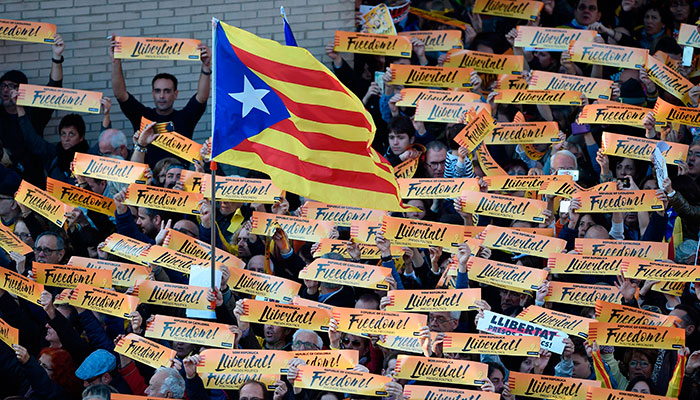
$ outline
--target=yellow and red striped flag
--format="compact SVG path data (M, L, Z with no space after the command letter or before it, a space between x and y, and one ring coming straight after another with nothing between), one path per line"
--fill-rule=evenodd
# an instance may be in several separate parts
M399 189L390 164L371 147L375 129L372 119L360 100L351 92L324 66L304 48L283 46L276 42L260 38L250 33L218 21L214 21L214 81L212 158L216 161L265 172L277 186L303 196L328 203L394 211L407 210L400 202Z

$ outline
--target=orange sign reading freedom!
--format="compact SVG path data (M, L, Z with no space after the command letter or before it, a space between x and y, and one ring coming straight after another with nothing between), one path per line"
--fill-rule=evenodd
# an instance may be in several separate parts
M88 91L75 89L44 86L25 84L20 84L17 105L52 109L99 114L100 110L100 103L102 96L101 92Z
M626 347L676 350L683 348L685 344L685 330L681 328L671 327L642 325L622 324L603 322L594 322L590 324L589 333L589 341L595 341L600 345L606 345Z
M306 266L300 271L298 275L300 279L307 279L322 282L381 290L386 290L390 287L386 280L391 274L390 268L323 258L317 258L310 264Z
M405 36L355 32L335 31L335 42L334 51L339 52L344 52L401 57L411 57L412 51L412 46L409 38Z
M124 263L113 261L72 256L68 261L68 265L73 266L96 269L101 269L110 271L112 278L112 283L117 286L128 287L135 285L137 280L145 280L150 273L151 269L141 265Z
M49 286L68 288L74 288L81 283L95 287L112 288L112 275L111 271L100 269L40 263L35 261L32 265L32 270L37 282Z
M133 183L127 189L124 204L140 207L150 208L172 212L176 212L190 214L199 214L199 202L204 198L201 194L182 191L178 190Z
M427 325L427 315L421 314L406 313L348 308L340 307L336 307L333 311L333 317L338 325L337 331L359 335L368 334L406 336L409 337L416 336L422 327Z
M176 351L168 347L164 346L133 333L132 332L119 340L115 346L114 351L127 357L145 364L153 368L166 367L171 366L171 359L176 357Z
M14 197L17 202L27 207L36 212L61 228L66 220L65 213L72 211L73 208L59 201L44 190L37 187L25 181L23 179Z
M116 208L113 199L103 196L86 189L76 186L48 177L47 176L46 189L47 192L60 201L75 207L82 207L103 214L110 216L114 216Z
M29 42L42 43L54 43L54 39L56 32L56 25L48 23L14 20L4 19L0 19L0 40L8 40Z
M214 322L160 315L155 315L154 319L148 322L145 332L145 337L197 344L211 347L232 348L235 341L235 334L229 329L231 326Z
M84 284L78 284L70 295L68 303L73 306L88 309L102 313L130 320L132 312L136 311L139 301L137 297L109 290L92 287Z

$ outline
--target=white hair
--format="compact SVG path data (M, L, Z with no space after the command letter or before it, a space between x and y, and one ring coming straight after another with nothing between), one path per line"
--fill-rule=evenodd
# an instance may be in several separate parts
M452 319L459 320L461 316L461 311L450 311L450 316Z
M98 141L102 141L105 136L109 134L109 141L114 150L127 145L127 140L125 135L122 131L115 129L106 129L99 135Z
M562 149L553 154L551 158L551 164L553 164L556 156L561 154L569 157L574 161L575 169L578 169L578 164L576 156L574 154L567 150Z
M293 341L296 341L299 334L304 333L309 333L314 335L318 349L321 349L323 346L323 342L321 337L315 332L311 330L303 329L297 329L295 333L293 335Z
M172 394L174 398L183 399L185 392L185 382L183 378L178 371L173 368L159 367L156 371L156 373L163 372L167 374L160 389L160 395L166 395L169 390Z

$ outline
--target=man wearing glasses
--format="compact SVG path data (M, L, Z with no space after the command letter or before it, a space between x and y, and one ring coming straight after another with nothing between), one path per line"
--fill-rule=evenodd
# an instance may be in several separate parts
M41 263L56 264L60 264L65 255L65 247L63 239L56 233L48 231L40 234L35 243L34 252L36 261Z
M444 178L445 165L448 151L446 145L441 142L434 141L427 144L423 169L427 178Z

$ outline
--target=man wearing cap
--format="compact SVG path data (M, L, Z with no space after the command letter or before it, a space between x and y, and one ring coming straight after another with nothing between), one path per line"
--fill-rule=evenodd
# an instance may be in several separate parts
M109 351L102 349L97 349L88 356L82 363L75 372L76 377L82 380L85 387L97 384L104 384L114 387L119 393L126 394L130 394L131 390L124 380L118 375L112 375L112 371L116 371L116 357Z
M0 78L0 94L2 101L2 107L0 107L0 140L2 144L11 154L11 159L14 166L18 166L24 169L23 175L25 179L34 184L44 188L45 182L42 163L34 163L27 151L23 136L20 130L16 104L10 94L13 90L17 90L20 84L28 84L28 79L22 71L12 70L3 74ZM62 65L64 60L63 53L65 45L61 36L56 33L52 47L52 64L48 86L55 87L62 87L63 72ZM38 108L26 107L26 112L37 134L43 136L44 129L52 117L53 110L48 108Z
M152 79L152 92L155 108L146 107L127 91L121 60L114 57L114 48L119 44L113 39L110 46L110 55L112 62L112 85L113 91L125 116L129 119L135 131L140 130L142 116L154 122L172 122L176 132L188 138L192 137L195 126L205 111L210 91L211 75L211 58L209 48L203 44L199 44L200 55L202 66L199 78L197 92L190 99L185 107L180 110L175 110L173 106L178 96L177 83L177 78L171 74L159 73ZM153 169L158 160L170 156L163 150L149 145L145 160Z

